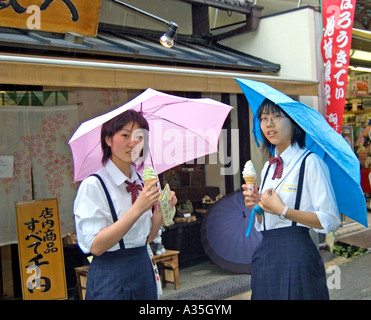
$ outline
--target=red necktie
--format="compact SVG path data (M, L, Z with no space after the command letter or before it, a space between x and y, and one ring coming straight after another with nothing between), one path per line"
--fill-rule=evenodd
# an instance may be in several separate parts
M134 204L134 203L137 198L139 194L139 190L142 190L142 186L140 185L135 184L137 183L132 183L127 180L124 182L129 186L126 186L126 188L127 192L131 193L132 204Z
M274 180L276 178L281 178L283 171L283 161L281 157L279 155L278 157L274 157L269 159L269 161L270 165L271 165L276 163L276 167L272 178Z

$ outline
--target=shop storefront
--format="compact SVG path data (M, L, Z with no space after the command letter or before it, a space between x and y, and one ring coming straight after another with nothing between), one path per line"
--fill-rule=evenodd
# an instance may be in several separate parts
M356 154L360 161L361 175L361 185L366 197L368 209L370 206L371 182L370 178L371 166L371 138L370 134L371 124L371 90L370 86L371 80L371 48L370 44L371 38L371 32L363 28L369 25L367 15L362 18L355 21L355 26L362 27L363 29L353 29L353 34L351 55L348 77L348 87L343 121L342 134L351 146ZM361 18L359 13L356 17ZM361 25L362 20L365 25Z
M1 83L7 84L2 87L1 98L1 108L3 123L3 136L7 136L7 145L1 155L14 157L15 172L11 178L2 179L4 196L0 198L7 202L3 206L2 215L8 215L7 224L2 227L8 231L2 234L3 257L6 258L11 250L9 244L17 243L15 221L9 220L14 210L13 202L35 199L55 197L59 198L61 224L63 236L74 231L72 208L74 198L78 185L72 181L71 157L67 141L81 122L115 108L136 96L148 87L180 95L195 97L209 97L229 100L245 116L248 123L248 109L242 97L237 98L239 92L232 75L224 71L213 71L194 69L149 66L134 64L126 65L116 62L100 62L88 60L42 58L31 55L4 55L0 56L2 70ZM206 194L206 187L213 186L223 193L234 191L234 184L240 185L240 174L236 174L238 180L234 182L233 177L227 176L222 179L216 178L214 172L218 172L221 165L218 159L216 164L199 166L195 168L177 167L175 171L182 175L179 182L172 185L176 190L181 204L191 199L195 209L202 207L202 199ZM180 266L185 267L206 259L199 238L202 214L195 221L177 224L164 233L164 243L166 248L180 250ZM267 81L283 90L292 94L314 94L317 84L313 83L280 80L278 76L263 76ZM55 129L54 125L59 125L56 140L51 144L46 141L41 128L42 123ZM81 258L76 261L76 249L66 246L65 255L71 264L82 264ZM11 119L16 115L21 120L17 121L17 126L13 126ZM74 283L75 276L73 270L66 274ZM242 141L248 140L248 130L243 130L245 137ZM251 78L259 78L260 74L251 74ZM245 74L233 72L237 76L245 76ZM231 119L225 128L231 127ZM30 133L25 129L34 128ZM239 118L237 111L233 117ZM14 247L13 258L17 254ZM26 120L27 128L22 127ZM15 145L19 150L12 150ZM52 157L48 161L44 157ZM237 105L238 100L243 104Z
M0 97L1 129L4 143L1 147L0 157L6 157L14 171L2 171L0 195L1 202L0 237L2 268L1 295L5 294L20 297L17 252L17 236L14 209L14 202L36 199L58 198L62 236L75 232L72 207L78 184L73 182L72 175L73 170L70 151L67 142L81 122L111 110L130 100L149 87L158 90L189 97L210 97L232 105L235 109L225 125L225 130L240 129L240 137L237 145L228 151L228 155L235 153L239 160L237 166L249 157L250 147L244 142L249 140L249 115L248 108L234 77L248 78L265 82L291 96L307 95L315 97L318 93L318 83L314 81L277 77L280 65L198 39L193 42L189 36L178 36L177 45L169 52L157 43L158 33L143 34L143 30L139 33L125 34L124 29L100 24L97 36L77 36L73 34L23 30L14 28L0 27L0 84ZM215 192L225 194L240 186L239 167L234 175L222 177L216 174L221 166L231 166L218 160L216 164L184 165L164 174L161 178L168 181L174 173L172 186L177 190L180 205L189 200L193 203L194 210L202 208L202 199L211 189L213 197ZM200 212L195 221L181 222L166 231L168 239L163 242L168 249L180 250L180 266L184 267L195 263L204 256L199 239L199 232L202 216ZM67 286L73 289L75 281L73 267L84 262L75 255L77 248L66 245L65 250ZM226 149L230 142L228 135L222 143ZM11 294L3 290L5 286L14 288Z

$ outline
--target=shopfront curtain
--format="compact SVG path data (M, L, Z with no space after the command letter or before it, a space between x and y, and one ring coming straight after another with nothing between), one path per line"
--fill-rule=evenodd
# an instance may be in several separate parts
M36 199L42 199L57 198L62 236L75 230L73 216L73 203L78 186L73 181L73 163L68 141L78 126L78 114L76 105L68 105L66 106L38 107L0 107L0 133L2 141L0 147L0 157L4 156L13 161L13 173L11 177L0 177L0 246L17 242L17 229L15 217L15 202Z

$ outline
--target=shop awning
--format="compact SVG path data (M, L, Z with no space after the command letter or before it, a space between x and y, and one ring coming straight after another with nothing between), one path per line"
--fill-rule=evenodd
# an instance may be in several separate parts
M189 37L179 36L175 46L170 50L163 47L155 41L156 37L125 34L119 30L102 29L96 37L80 37L76 35L65 35L5 28L0 28L0 62L1 68L0 83L45 86L145 89L149 87L159 90L237 93L242 93L233 77L247 78L265 82L290 95L318 95L318 82L301 79L290 79L277 76L280 65L213 43Z

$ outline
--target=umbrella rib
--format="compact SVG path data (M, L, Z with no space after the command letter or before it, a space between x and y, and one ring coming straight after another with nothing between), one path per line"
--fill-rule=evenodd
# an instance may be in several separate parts
M154 106L151 108L147 107L146 110L143 111L143 103L141 103L141 110L139 110L145 114L150 114L147 111L155 110L154 111L152 114L165 107L170 105L177 104L185 103L189 102L187 99L187 101L183 101L179 102L180 101L166 103L164 104Z
M143 112L143 106L141 102L141 108L140 112L144 114L144 115L148 115L148 117L149 117L153 116L156 112L167 106L172 105L185 103L189 102L188 99L187 101L175 102L174 102L163 104L159 106L155 106L152 108L148 108L147 110L146 108L146 112ZM154 111L150 113L148 112L147 111L151 111L152 110Z

